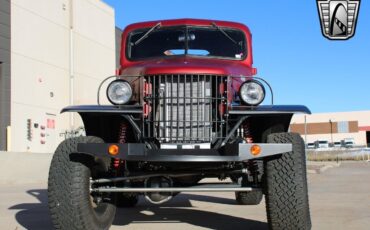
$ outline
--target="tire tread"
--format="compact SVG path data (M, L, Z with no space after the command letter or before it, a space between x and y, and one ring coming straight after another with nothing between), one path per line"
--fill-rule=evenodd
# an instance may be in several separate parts
M103 143L103 140L99 138L90 136L86 137L81 137L71 138L64 141L57 147L50 166L48 184L48 205L53 225L55 229L68 229L72 230L77 229L108 229L113 221L115 214L115 208L113 205L107 204L106 210L99 217L90 206L90 196L86 186L89 186L89 181L85 179L90 177L90 170L87 165L88 161L80 162L71 160L70 153L77 153L77 145L80 143Z
M265 163L266 185L265 184L267 217L270 229L276 230L279 229L311 229L311 224L309 208L307 182L305 152L304 143L299 134L293 133L276 133L268 136L268 143L293 143L293 151L268 160Z

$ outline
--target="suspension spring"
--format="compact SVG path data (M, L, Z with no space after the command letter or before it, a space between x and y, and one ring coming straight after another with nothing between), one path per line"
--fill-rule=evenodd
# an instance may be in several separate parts
M259 167L257 161L251 160L253 161L248 161L246 166L247 166L248 171L252 177L255 184L256 183L257 185L259 178L258 180L259 171ZM246 143L250 144L254 143L253 133L252 133L250 120L246 120L243 124L243 137L246 142Z
M251 128L250 122L251 121L247 120L243 123L243 137L246 142L250 144L254 142L252 133Z
M118 143L121 144L127 143L127 130L128 126L126 122L121 122L119 129L118 138ZM117 169L118 170L123 165L123 161L117 158L114 158L112 164L113 168Z
M117 169L120 167L121 161L120 159L116 158L114 158L113 161L113 166L116 170Z
M128 126L126 122L122 122L120 125L118 139L118 143L123 144L127 142L127 128Z

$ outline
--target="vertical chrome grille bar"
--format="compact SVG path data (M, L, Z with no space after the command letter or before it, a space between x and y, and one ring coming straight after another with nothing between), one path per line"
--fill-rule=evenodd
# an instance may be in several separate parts
M228 82L232 80L230 76L226 76L225 78L226 80L226 84L224 85L226 85L225 89L226 95L226 105L225 114L228 114L229 109L228 100L227 101L228 97ZM227 133L229 132L229 124L228 126L229 122L228 122L229 120L229 116L226 117L226 123L225 121Z
M171 92L169 94L171 98L171 105L169 106L171 111L169 119L170 119L170 142L172 142L173 132L173 75L171 75L171 84L170 82L171 88Z
M184 75L183 78L184 78L183 95L184 96L183 99L183 138L182 138L185 143L186 141L186 106L187 108L186 99L187 101L186 96L186 81L187 75Z
M205 138L205 109L206 104L205 101L205 77L203 74L202 79L202 85L201 83L202 91L202 102L201 100L202 107L201 105L202 110L200 111L202 111L201 115L202 119L202 125L203 123L202 130L203 128L202 135L202 140L206 139Z
M153 90L154 92L153 105L152 118L153 116L152 122L153 128L152 133L153 131L153 136L155 139L156 135L156 123L155 125L156 120L155 115L157 111L155 108L155 105L157 101L158 96L157 91L157 89L156 84L155 86L157 76L153 76L153 84L154 90Z
M209 126L210 125L209 133L208 137L209 135L209 141L213 140L212 139L212 126L213 122L212 117L212 96L213 98L212 93L212 81L215 76L209 76L209 83L211 87L209 88L211 89L209 93L211 93L207 96L209 96L208 103L209 103L208 107L209 111L209 119L208 119L210 122Z
M176 93L177 97L176 96L177 100L177 120L176 124L177 122L176 138L176 142L178 142L179 136L179 82L180 84L179 78L180 78L178 74L177 76L177 95Z
M199 90L200 92L199 87L199 75L197 75L197 141L199 141L199 103L200 97L199 93L200 95Z
M218 136L218 119L219 121L218 116L218 92L219 94L218 85L218 75L215 80L215 84L213 93L215 96L215 128L216 136Z
M162 109L161 105L163 104L163 95L161 95L161 80L162 76L160 75L158 75L158 99L159 97L158 104L158 112L157 117L160 119L157 119L158 121L156 125L157 128L158 126L157 133L157 137L162 138L163 136L161 134L161 125Z
M194 75L190 75L191 82L190 89L190 141L192 141L193 133L193 108L194 110L193 105L193 79Z
M222 116L220 112L220 107L221 101L220 96L221 98L221 90L220 90L222 78L219 78L217 84L217 101L218 115L219 119L217 120L219 121L218 126L219 130L217 131L219 131L219 135L223 136L222 135L222 128L221 124Z
M227 88L227 82L229 81L229 77L228 77L221 79L225 82L223 82L225 87L225 92L223 92L223 96L224 98L223 103L227 103L225 105L225 109L224 113L225 113L226 113L227 107L228 107L227 100L228 89ZM226 125L226 129L225 127L226 133L229 133L229 127L230 126ZM226 117L227 120L229 118L227 117ZM224 114L224 118L225 117L225 114ZM221 118L221 119L225 119L223 118ZM226 101L225 99L226 97ZM225 123L227 124L227 122Z
M167 74L165 74L164 77L164 92L163 94L165 98L164 100L163 107L163 112L164 128L163 126L164 139L166 142L167 138L167 107L168 103L167 99L168 95L167 86Z

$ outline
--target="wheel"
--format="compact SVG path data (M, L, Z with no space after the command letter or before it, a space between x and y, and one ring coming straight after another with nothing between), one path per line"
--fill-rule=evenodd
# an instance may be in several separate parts
M108 229L111 225L114 219L116 207L109 202L110 197L100 197L90 193L90 177L95 178L101 173L100 170L106 168L97 162L104 162L102 161L95 161L92 157L76 154L78 143L103 143L102 139L95 137L79 137L66 140L59 145L53 157L49 171L48 188L48 204L53 224L55 229Z
M270 229L276 230L279 229L311 229L311 224L309 208L306 171L305 147L303 141L299 134L293 133L278 133L269 135L267 139L269 143L292 143L293 147L293 151L266 160L264 164L265 178L265 189L267 217Z
M116 195L116 207L124 208L128 208L136 206L136 203L137 205L139 199L137 194L120 194L120 193Z
M263 193L262 190L252 190L254 191L244 192L235 192L235 196L237 204L240 205L257 205L261 202L263 197ZM251 186L251 183L255 183L252 178L250 181L248 178L248 176L243 176L240 178L236 179L232 179L234 182L235 183L241 184L243 187L247 187ZM258 181L261 181L261 178L259 173L258 177Z
M237 204L242 205L259 205L263 197L263 195L262 191L251 191L249 192L235 192L235 195Z

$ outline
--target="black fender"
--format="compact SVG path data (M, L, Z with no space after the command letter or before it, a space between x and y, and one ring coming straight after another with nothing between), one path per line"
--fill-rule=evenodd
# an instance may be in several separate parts
M136 105L125 105L121 106L103 105L80 105L78 106L69 106L62 109L61 113L70 112L76 112L80 115L82 120L84 124L85 131L87 136L96 136L102 138L106 142L111 142L113 143L117 141L119 132L119 124L124 121L130 125L128 138L134 138L140 135L140 129L137 125L133 120L133 119L141 116L143 112L142 106Z
M229 109L229 114L234 115L255 115L253 116L261 115L288 114L311 114L311 112L306 106L300 105L271 105L249 106L243 106L239 105L237 106L232 106L230 110Z
M267 141L267 136L272 133L284 132L288 132L291 120L294 114L311 114L311 112L306 106L300 105L272 105L248 106L239 105L235 106L232 106L229 112L231 120L239 120L243 117L247 116L249 121L250 127L252 131L255 138L254 141L264 143Z

